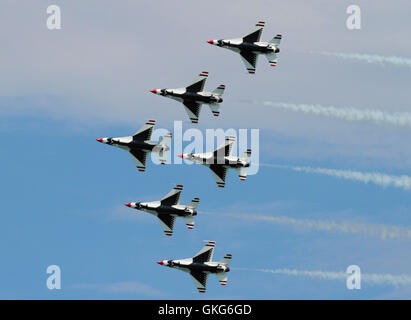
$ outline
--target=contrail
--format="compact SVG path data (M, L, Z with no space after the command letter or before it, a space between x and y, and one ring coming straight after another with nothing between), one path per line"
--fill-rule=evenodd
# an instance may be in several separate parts
M391 226L393 225L359 223L348 221L340 221L342 222L327 220L297 219L285 216L275 216L251 214L220 213L218 214L230 217L263 222L282 225L288 225L305 230L312 230L330 232L336 232L350 234L357 234L375 237L385 240L392 239L411 240L411 229L405 227Z
M260 166L265 166L270 167L290 169L298 172L302 172L320 174L326 175L349 180L353 180L362 182L367 184L372 183L384 187L388 187L390 186L404 189L405 190L409 190L411 187L411 177L406 175L397 176L391 175L375 172L363 172L347 170L343 170L320 168L303 167L293 166L288 166L272 164L261 164L260 162Z
M351 53L331 52L322 51L320 52L312 52L317 53L328 56L332 56L341 58L345 59L349 59L361 61L372 64L379 64L383 66L386 64L390 64L400 66L411 67L411 59L407 58L394 56L389 56L373 55L367 54Z
M254 271L267 273L288 275L293 276L302 276L319 279L328 280L341 280L345 281L350 274L343 272L335 272L316 270L307 270L285 269L287 268L279 269L257 269L235 268L231 268L235 270ZM389 285L398 286L411 285L411 276L407 275L378 274L367 273L361 273L361 281L362 281L370 285Z
M307 104L295 104L278 102L264 101L262 105L291 110L296 112L300 112L328 117L336 118L348 121L357 122L370 122L376 124L387 124L398 127L411 128L411 113L407 112L399 112L391 113L375 109L360 109L349 107L343 107L339 108L332 106L327 106Z

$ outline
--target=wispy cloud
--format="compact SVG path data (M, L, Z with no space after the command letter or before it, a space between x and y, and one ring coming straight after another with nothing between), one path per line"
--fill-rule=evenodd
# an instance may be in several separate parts
M288 225L306 230L310 230L351 234L358 234L380 238L381 240L394 239L411 240L411 229L408 228L382 224L372 224L360 223L349 221L341 221L341 222L330 220L297 219L285 216L274 216L250 214L240 214L228 213L223 215L237 218L283 225Z
M382 240L392 240L396 239L401 240L411 240L411 229L409 228L383 224L375 224L361 223L350 221L316 220L312 219L296 219L291 217L253 214L229 213L218 213L219 216L224 216L254 221L258 221L272 224L283 225L287 225L304 230L309 230L329 232L334 232L346 234L356 234L378 238ZM204 212L203 214L215 214L210 212Z
M91 290L94 290L110 294L119 294L117 293L132 294L150 296L160 296L165 295L161 291L139 282L135 281L127 281L123 282L120 282L104 284L83 283L72 285L72 288Z
M266 273L279 274L293 276L301 276L325 280L335 280L346 281L348 274L344 272L336 272L317 270L302 270L282 268L283 269L259 269L231 268L234 270L239 270L254 271ZM385 285L402 286L406 286L411 285L411 276L407 275L378 274L366 273L361 273L361 281L366 283L370 285Z
M371 54L350 53L334 52L321 51L319 52L311 52L316 53L328 56L332 56L344 59L356 60L361 61L372 64L378 64L382 65L389 64L406 67L411 67L411 59L409 58L394 56L386 56Z
M290 111L299 112L327 117L336 118L352 122L370 122L379 125L385 125L383 124L404 128L411 128L411 113L407 112L399 112L391 113L376 109L361 109L350 107L338 107L307 104L296 104L279 102L267 101L260 102L256 101L254 103L281 109L292 110Z
M352 180L361 182L366 183L373 183L380 186L385 187L394 187L401 188L408 191L411 187L411 177L406 175L399 176L386 174L377 172L364 172L348 170L342 170L322 168L303 167L297 166L289 166L273 164L264 164L260 163L260 166L289 169L294 171L301 172L319 174L331 176L348 180Z

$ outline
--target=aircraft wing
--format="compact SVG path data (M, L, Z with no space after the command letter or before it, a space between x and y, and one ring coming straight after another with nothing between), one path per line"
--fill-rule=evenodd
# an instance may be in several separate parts
M179 202L182 190L183 190L183 185L176 185L169 193L160 200L161 204L164 205L170 206L174 205L179 204Z
M253 74L255 73L258 55L252 52L246 51L242 51L241 50L240 55L245 66L248 72L248 73Z
M132 156L135 163L138 169L138 171L143 172L145 171L146 167L146 163L148 151L142 150L131 150L129 151Z
M201 108L201 104L195 102L187 101L183 101L183 105L185 106L185 109L192 123L198 123L198 120Z
M189 92L199 92L203 91L205 84L206 81L208 76L208 72L203 71L203 72L199 74L198 78L195 79L193 83L186 87L186 91Z
M212 260L213 256L214 249L215 245L215 241L208 241L206 245L192 258L193 260L193 262L200 263L208 262Z
M160 214L157 216L159 219L163 229L166 236L172 236L173 233L173 229L176 217L168 214Z
M146 140L150 140L152 135L153 129L154 126L156 121L154 120L148 120L145 125L142 126L133 136L133 140L141 140L145 141Z
M278 61L278 58L276 53L272 52L267 54L266 55L267 59L271 66L276 66Z
M228 169L222 165L214 164L210 164L209 167L215 179L218 186L219 187L223 188L225 185L225 183L227 172Z
M255 26L247 35L243 37L243 42L259 42L261 38L262 32L266 22L260 21L258 22L257 22Z
M231 154L233 145L235 141L235 137L233 136L227 137L223 145L216 149L213 153L213 157L216 158L221 158L225 156L230 156Z
M200 293L205 293L206 289L207 281L208 277L208 273L207 273L200 271L191 271L190 274L193 279L195 284L197 288Z

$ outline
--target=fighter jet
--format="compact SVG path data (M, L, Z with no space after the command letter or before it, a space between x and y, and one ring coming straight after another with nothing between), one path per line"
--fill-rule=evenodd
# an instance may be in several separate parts
M227 275L226 273L230 271L229 264L233 255L227 254L219 262L212 261L215 241L209 241L193 258L189 258L177 260L167 260L157 261L158 264L181 270L189 273L193 279L197 288L200 293L205 293L208 275L210 273L215 273L221 285L227 285Z
M208 43L239 53L247 70L250 74L254 74L256 69L257 59L260 54L264 54L271 66L275 67L277 64L277 53L280 52L279 46L282 38L280 34L276 35L270 42L260 42L261 35L265 24L266 23L260 20L248 34L241 38L214 40L209 40Z
M195 198L187 205L179 205L180 196L184 185L176 185L168 194L159 201L147 202L135 202L124 204L126 206L152 214L159 219L166 236L172 236L173 233L173 229L176 217L181 217L184 219L188 229L194 229L194 219L193 217L197 215L196 209L199 202L199 198Z
M165 164L167 161L166 151L170 150L170 146L172 134L170 133L162 137L161 141L150 141L155 123L155 120L148 120L133 136L110 138L103 138L95 139L99 142L117 147L129 151L139 172L144 172L146 168L146 163L148 152L155 152L158 156L161 164Z
M149 92L170 98L183 103L186 111L192 123L198 123L201 106L203 104L208 104L214 116L217 117L220 113L220 108L219 103L223 102L222 96L225 89L225 85L220 85L212 92L203 91L209 72L203 71L194 82L185 88L169 89L154 89Z
M229 168L233 168L237 170L238 175L241 180L245 182L247 175L247 169L250 165L249 160L251 156L251 149L247 149L240 157L232 156L231 154L233 145L236 138L231 136L226 139L224 144L212 152L193 154L193 153L177 155L180 157L209 167L215 179L218 186L222 188L225 186L226 175Z

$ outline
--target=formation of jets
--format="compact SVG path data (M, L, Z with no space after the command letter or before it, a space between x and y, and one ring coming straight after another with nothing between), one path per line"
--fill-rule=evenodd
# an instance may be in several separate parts
M139 172L145 172L148 153L152 152L156 154L161 164L167 164L167 153L170 149L172 134L168 133L158 141L152 141L151 138L156 121L148 120L134 135L114 138L110 137L95 139L99 142L127 150L131 155ZM218 187L223 188L226 183L227 171L231 168L236 170L240 180L245 181L247 177L247 169L250 165L251 149L248 149L238 157L231 154L236 137L229 136L214 152L181 154L178 157L209 167ZM179 184L160 200L148 202L134 202L126 203L125 206L152 214L158 218L166 236L172 236L176 218L181 217L189 229L194 229L194 218L199 202L199 198L195 198L187 205L180 205L180 198L183 186ZM203 91L208 77L208 72L203 71L193 83L186 87L173 89L152 89L152 93L173 99L183 104L192 123L198 123L202 104L208 105L216 118L220 113L220 105L223 101L225 86L221 84L212 92ZM226 254L223 259L217 262L212 260L215 245L215 241L210 241L192 258L173 260L161 260L156 263L188 272L192 277L199 292L205 293L208 274L215 273L221 285L227 285L227 274L230 270L229 265L232 258L231 254ZM245 37L232 39L210 40L208 43L239 53L249 73L255 74L257 59L261 53L266 56L271 66L277 66L277 54L282 36L278 35L268 42L260 42L261 36L265 23L260 20Z

